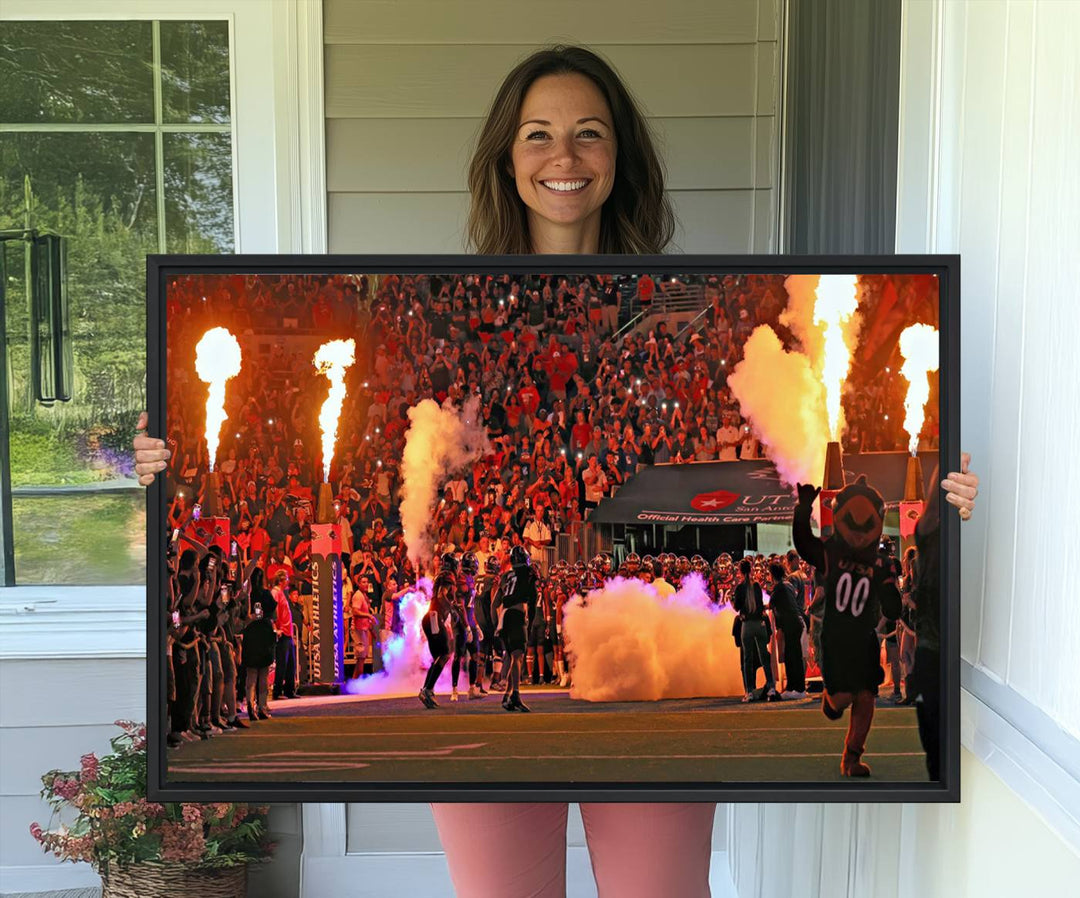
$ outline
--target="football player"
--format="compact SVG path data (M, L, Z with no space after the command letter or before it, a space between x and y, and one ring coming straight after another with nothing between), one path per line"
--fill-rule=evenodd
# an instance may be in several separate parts
M499 611L499 626L498 630L511 657L502 706L505 710L526 712L530 710L520 699L519 689L527 637L526 626L535 612L538 601L538 593L535 573L525 546L513 546L510 555L511 569L502 574L495 601Z
M446 553L441 557L438 571L433 582L431 602L422 622L422 628L427 639L429 650L433 659L419 694L420 701L430 710L439 706L434 697L434 689L438 679L449 658L453 639L451 624L452 607L455 601L457 564L457 558L451 553Z

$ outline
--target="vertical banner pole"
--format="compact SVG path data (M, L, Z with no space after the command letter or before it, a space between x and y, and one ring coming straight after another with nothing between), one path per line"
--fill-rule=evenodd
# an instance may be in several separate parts
M308 665L312 682L331 685L336 690L344 680L344 634L340 532L338 524L312 524L312 624L314 633Z

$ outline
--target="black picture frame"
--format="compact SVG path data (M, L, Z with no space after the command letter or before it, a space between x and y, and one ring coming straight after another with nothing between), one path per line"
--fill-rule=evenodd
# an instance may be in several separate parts
M147 639L148 797L154 801L339 802L585 801L640 802L958 802L960 798L960 520L957 514L941 514L941 781L903 783L866 780L819 783L545 783L462 785L407 783L281 783L173 781L167 777L165 726L166 693L165 618L161 601L167 567L163 526L167 515L165 485L160 477L147 491ZM390 273L413 274L458 272L476 274L529 271L549 273L613 273L637 271L722 274L934 274L939 278L939 355L940 437L938 459L941 473L958 469L960 454L960 255L809 256L759 255L502 255L151 255L147 257L147 392L150 435L166 434L166 331L165 296L167 279L181 275Z

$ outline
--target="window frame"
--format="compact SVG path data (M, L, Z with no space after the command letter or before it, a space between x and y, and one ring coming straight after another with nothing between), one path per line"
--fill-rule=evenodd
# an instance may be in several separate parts
M232 21L225 16L200 21L223 21L227 23L230 61L230 118L227 124L203 122L168 122L164 121L160 26L164 19L153 18L151 37L153 82L152 86L154 122L84 122L0 123L0 133L29 134L75 134L102 133L127 134L150 134L154 137L157 237L157 253L167 253L165 170L165 134L230 134L231 172L236 173L238 160L235 139L235 70L233 64L234 45ZM233 232L233 249L238 245L238 195L234 180L232 192ZM185 16L172 21L189 21ZM72 21L66 18L54 21Z
M230 78L230 124L233 177L234 253L326 253L327 241L322 3L318 0L144 0L53 0L48 5L32 0L6 0L0 7L0 21L173 21L206 20L227 21L229 28ZM5 589L50 590L59 600L76 600L86 587L38 584ZM204 126L159 124L130 126L130 130L167 132L209 130ZM61 131L95 130L94 125L13 127L6 130ZM270 58L273 76L267 78L266 63Z
M0 11L0 21L127 20L224 20L229 23L231 119L234 161L234 217L237 253L326 252L325 152L322 71L322 3L300 0L254 3L249 0L116 0L53 0L47 6L33 0L6 0ZM268 49L274 77L266 78Z

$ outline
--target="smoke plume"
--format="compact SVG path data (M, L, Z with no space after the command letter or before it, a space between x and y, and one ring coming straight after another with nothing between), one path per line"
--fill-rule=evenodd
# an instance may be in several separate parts
M744 346L744 357L728 378L728 385L768 457L775 465L782 482L792 486L797 483L819 483L822 477L826 447L829 437L823 384L814 372L809 358L801 353L786 351L771 326L761 325L754 330Z
M785 280L785 288L788 295L788 305L779 317L779 323L788 328L799 342L803 353L807 356L814 374L820 378L824 356L824 337L821 326L815 321L814 313L820 276L816 275L790 275Z
M474 395L459 410L448 401L441 407L432 399L426 399L408 410L410 426L407 432L402 461L402 497L400 510L408 553L414 564L426 564L433 554L433 535L429 527L439 488L455 472L464 468L489 451L487 435L479 413L480 398Z
M414 589L407 592L400 598L399 613L402 623L402 633L389 636L382 646L383 671L363 679L347 680L344 688L347 693L357 695L379 695L414 692L419 689L424 673L431 664L432 660L421 625L430 603L432 582L429 578L421 578ZM439 681L449 683L450 669L449 663ZM388 595L384 601L391 601Z
M617 577L602 589L589 593L585 600L576 596L563 608L568 649L573 655L573 683L570 697L590 701L639 701L678 698L742 695L743 691L738 650L731 635L735 612L728 606L717 607L711 602L700 575L692 574L685 578L679 592L662 599L650 583Z

